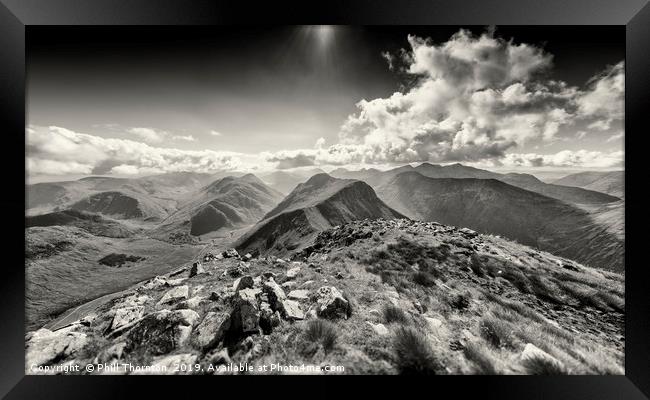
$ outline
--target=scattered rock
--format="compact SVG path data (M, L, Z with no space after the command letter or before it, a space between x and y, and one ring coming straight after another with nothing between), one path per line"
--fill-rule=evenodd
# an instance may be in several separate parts
M282 314L286 320L300 320L304 319L304 314L300 307L299 303L293 300L286 299L282 301Z
M118 330L140 319L144 313L144 306L131 306L117 309L114 316L110 327L110 331Z
M317 290L318 297L317 304L317 313L319 317L328 318L342 318L347 319L350 305L348 301L346 300L338 289L332 286L323 286Z
M283 283L282 282L281 286L284 290L285 289L289 290L297 286L297 283L294 281L287 281Z
M193 277L199 274L201 274L205 272L203 267L201 263L199 262L194 262L190 270L190 272L189 277Z
M250 260L252 259L252 255L250 253L246 253L243 258L246 260Z
M271 278L263 284L263 292L267 294L270 304L273 310L282 310L282 301L287 298L285 293L281 287Z
M163 296L159 301L158 304L165 304L174 302L179 300L188 298L189 294L189 287L186 285L175 287L166 292Z
M249 275L247 275L242 277L235 280L233 284L233 288L236 292L242 289L254 288L254 279Z
M228 249L222 253L223 258L238 258L239 256L239 254L236 249L231 248L229 249Z
M164 277L158 276L156 276L143 284L137 289L142 290L150 290L157 289L159 288L167 285L167 281Z
M127 345L125 350L130 351L139 347L144 347L147 353L156 355L165 354L183 345L189 339L193 325L198 321L199 316L195 311L189 310L177 310L175 311L164 310L148 314L131 328L126 336L126 341ZM146 343L146 347L141 345Z
M289 299L298 300L303 300L308 299L309 295L309 291L307 290L291 290L293 291L289 292L288 297Z
M295 279L298 275L300 272L300 267L295 267L288 270L287 269L286 275L287 279Z
M368 323L377 334L383 336L383 335L387 335L389 332L385 325L381 323L379 323L375 324L369 321L366 322Z
M67 359L76 355L87 343L87 337L85 333L72 331L72 328L66 328L53 332L47 329L43 328L29 334L26 343L26 348L25 363L27 369L34 365L39 366L57 364Z
M203 296L195 296L191 298L180 302L178 304L175 308L178 309L194 309L198 308L201 302L205 301L205 297Z
M198 346L203 349L214 347L222 340L226 332L230 327L230 316L228 313L220 312L208 312L195 330L195 341Z
M231 317L236 331L240 331L243 333L257 332L259 329L259 319L260 315L256 297L260 290L250 289L243 289L236 293L235 302L235 308Z

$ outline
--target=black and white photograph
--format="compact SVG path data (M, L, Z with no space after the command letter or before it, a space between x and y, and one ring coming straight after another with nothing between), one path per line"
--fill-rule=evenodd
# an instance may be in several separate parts
M25 375L625 375L625 105L626 31L622 26L414 25L356 25L224 26L179 27L141 26L36 26L27 30L25 52Z

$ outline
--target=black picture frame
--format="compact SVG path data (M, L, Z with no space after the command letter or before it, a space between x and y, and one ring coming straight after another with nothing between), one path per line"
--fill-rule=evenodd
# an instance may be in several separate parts
M12 399L35 398L112 398L135 394L135 386L144 385L147 390L163 389L170 398L175 390L186 395L189 387L201 386L216 395L229 387L250 395L249 390L286 392L282 389L299 384L260 376L262 383L244 383L236 376L233 381L197 379L191 383L184 377L180 386L177 379L80 376L24 376L24 264L20 248L24 246L24 236L17 234L18 227L23 221L24 199L20 194L26 177L18 168L25 163L20 149L25 147L25 41L30 25L144 25L291 24L418 25L620 25L626 28L625 178L628 182L626 188L626 351L624 376L507 377L469 377L421 378L407 382L391 378L370 381L363 377L361 382L352 382L349 378L300 378L302 395L309 396L315 392L340 390L340 384L325 383L322 379L345 379L369 396L376 394L418 395L416 390L436 396L452 392L454 397L466 397L478 389L482 397L539 399L643 399L650 395L650 283L644 259L645 223L643 205L644 139L647 134L647 114L650 109L650 6L646 0L499 0L468 1L454 0L368 0L316 2L296 1L279 1L256 4L240 1L132 0L0 0L0 91L1 127L5 139L4 166L5 195L0 198L5 230L2 242L3 266L0 281L0 358L3 362L0 380L0 395Z

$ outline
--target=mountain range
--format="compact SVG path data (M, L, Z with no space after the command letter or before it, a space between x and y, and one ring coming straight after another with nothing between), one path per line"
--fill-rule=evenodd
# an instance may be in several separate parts
M354 171L338 168L327 174L318 169L278 171L258 177L238 172L221 172L214 174L179 172L130 179L103 177L90 177L68 182L41 183L27 186L26 226L75 226L93 234L121 237L137 234L173 243L198 242L202 239L231 237L240 250L281 253L303 247L318 232L353 220L406 217L418 220L437 221L499 235L601 268L623 270L623 201L618 197L588 188L609 188L616 194L615 183L623 178L621 173L576 174L563 178L552 184L542 182L533 175L512 173L502 174L458 164L444 166L424 163L415 167L408 165L385 171L371 168Z
M592 171L586 171L569 175L554 181L555 185L571 186L609 194L613 196L622 197L624 196L625 189L624 184L624 171L610 171L606 172Z
M400 173L377 189L378 196L396 210L416 220L431 221L462 227L467 227L481 232L504 236L523 244L531 246L596 267L621 271L623 266L624 239L608 229L608 225L623 219L622 213L605 223L596 216L605 210L591 208L591 212L584 208L511 185L495 179L484 179L430 178L413 171ZM612 213L614 208L610 206L606 211Z

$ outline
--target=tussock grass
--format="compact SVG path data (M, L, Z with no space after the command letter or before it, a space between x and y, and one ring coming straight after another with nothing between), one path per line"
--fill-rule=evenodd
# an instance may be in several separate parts
M474 367L474 373L482 375L497 375L499 373L495 365L495 362L489 354L489 349L479 342L471 342L467 343L463 351L466 358L471 361Z
M513 344L514 340L513 331L514 333L514 327L512 324L493 315L489 315L482 318L480 322L480 333L483 338L494 347L499 348L505 347L514 348Z
M320 319L315 319L307 322L304 332L304 339L315 344L320 344L327 353L332 350L336 344L338 337L337 329L334 324L326 320Z
M390 303L388 303L383 306L382 311L383 316L386 323L392 323L407 324L409 323L409 319L406 313L400 308Z
M569 371L560 363L554 360L549 359L545 357L538 356L534 356L526 359L522 363L528 373L532 375L568 375Z
M398 369L401 374L434 375L438 373L441 369L433 351L425 335L409 327L401 327L396 331L393 343Z

